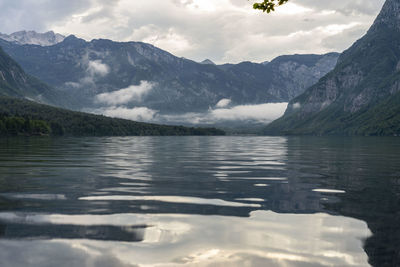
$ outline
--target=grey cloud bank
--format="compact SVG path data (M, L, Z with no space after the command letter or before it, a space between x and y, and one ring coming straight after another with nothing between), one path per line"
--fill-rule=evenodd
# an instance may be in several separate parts
M10 33L21 29L43 31L52 30L64 34L75 34L86 39L105 38L120 41L143 41L153 44L174 54L198 61L208 58L218 63L230 62L234 63L246 60L260 62L271 59L282 54L307 53L321 53L344 50L365 33L385 0L364 0L335 2L330 0L293 0L273 14L267 15L251 9L251 1L243 0L153 0L139 1L117 0L62 0L54 1L16 0L0 2L0 14L2 21L0 32Z

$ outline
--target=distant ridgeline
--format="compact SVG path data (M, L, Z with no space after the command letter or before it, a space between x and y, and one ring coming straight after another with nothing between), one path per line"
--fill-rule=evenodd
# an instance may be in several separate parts
M0 46L31 75L35 76L55 89L51 92L44 91L41 95L50 104L76 110L95 109L108 106L107 101L98 101L97 95L127 90L132 91L146 81L151 85L145 90L136 91L138 96L124 101L123 105L130 107L139 106L155 110L162 114L176 114L190 112L206 112L222 99L230 99L233 105L240 105L287 102L318 81L321 77L334 68L339 55L335 53L320 55L299 55L281 56L271 61L260 64L249 62L234 64L215 65L209 60L199 63L173 55L149 44L138 42L117 42L101 39L88 42L71 35L51 46L35 45L12 41L16 38L22 39L23 31L12 36L0 38ZM54 34L47 34L52 38L46 42L47 37L42 35L42 44L55 40ZM27 40L35 33L25 33ZM53 94L65 94L61 97Z
M0 136L31 135L53 135L58 136L62 135L83 136L132 136L155 135L225 135L224 131L213 128L191 128L179 126L167 126L145 123L136 122L127 120L110 118L103 116L71 111L40 104L25 100L7 97L0 97Z
M285 115L265 128L265 134L290 135L297 134L320 135L395 135L400 136L400 7L400 0L387 0L381 12L366 35L354 44L340 56L336 68L304 93L290 101Z

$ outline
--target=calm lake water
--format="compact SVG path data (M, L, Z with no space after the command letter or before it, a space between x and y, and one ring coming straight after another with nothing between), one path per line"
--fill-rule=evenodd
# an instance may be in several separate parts
M149 266L386 266L400 266L400 138L239 137L126 137L122 138L21 138L0 140L0 267L51 267L88 266L92 267Z

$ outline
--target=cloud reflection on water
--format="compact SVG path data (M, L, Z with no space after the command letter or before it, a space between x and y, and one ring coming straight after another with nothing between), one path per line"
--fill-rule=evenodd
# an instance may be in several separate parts
M93 225L120 225L137 224L150 225L146 228L142 243L84 240L57 239L49 241L22 240L18 241L0 240L0 256L3 267L38 267L49 266L44 259L51 259L57 267L71 266L71 262L76 262L74 266L113 266L117 267L138 265L139 266L247 266L250 262L252 266L368 266L368 258L362 248L362 241L371 234L365 222L350 218L319 213L311 215L303 214L280 214L269 211L253 211L248 218L225 216L213 216L170 214L130 214L96 215L31 215L28 221L39 223ZM0 214L0 218L13 218L8 214ZM16 250L24 255L15 259ZM112 263L112 265L104 265L104 263Z
M368 224L371 228L385 221L374 213L391 190L398 193L386 177L398 170L398 156L398 148L393 146L393 140L388 140L386 146L376 146L374 139L369 143L343 139L260 137L125 137L121 138L77 139L38 140L12 142L0 150L1 184L5 194L0 195L0 204L10 213L0 213L0 230L8 231L0 241L1 267L94 266L130 266L135 263L144 266L362 266L368 266L363 240L371 234L364 222L346 217L328 215L322 212L348 215L349 211L371 218L379 218L379 222ZM139 230L144 234L126 241L115 234L108 238L105 231L113 232L142 225L147 226ZM69 237L62 233L56 233L47 240L38 240L38 234L48 233L47 227L60 231L71 229ZM383 159L379 148L393 148L393 153ZM395 203L398 199L394 193L385 203ZM15 226L25 230L22 240L18 235ZM383 239L374 248L381 249L387 242ZM256 187L255 184L268 184L268 187ZM369 206L375 196L377 205ZM373 259L375 251L366 250ZM389 227L379 237L388 235Z

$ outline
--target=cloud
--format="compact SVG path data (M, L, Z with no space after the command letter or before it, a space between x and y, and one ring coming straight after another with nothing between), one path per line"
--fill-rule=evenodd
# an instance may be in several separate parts
M89 61L88 64L87 70L90 74L92 76L98 75L104 77L102 76L106 76L109 72L109 66L101 62L101 60L95 60L93 61Z
M154 84L146 81L142 81L138 86L133 85L126 88L108 93L104 93L96 95L95 100L99 103L110 105L114 105L126 104L132 101L138 102L142 101L143 97L149 93L153 89Z
M178 115L158 115L154 118L160 121L165 121L169 123L178 123L201 124L212 124L230 121L239 122L251 122L267 124L280 117L283 115L287 107L288 103L265 103L267 104L251 105L240 105L229 108L212 109L205 113L189 113Z
M216 124L225 122L246 123L260 123L267 124L280 117L283 115L287 107L288 103L265 103L267 104L251 105L240 105L227 108L210 109L208 112L200 113L166 114L162 114L155 110L145 107L137 107L131 108L124 106L112 106L94 110L85 110L88 112L105 115L111 117L127 119L137 121L157 123L176 124L190 124L194 125L205 124Z
M36 0L14 0L12 1L0 1L0 17L3 19L0 27L0 32L10 33L21 30L28 30L47 31L47 29L51 28L56 24L71 19L71 16L78 13L84 12L90 8L94 4L88 0L71 0L65 1L43 0L38 1Z
M96 110L87 110L90 112L100 114L107 116L116 118L120 118L137 121L143 121L150 122L156 120L156 116L158 111L150 109L146 107L135 107L131 108L124 106L130 102L141 102L143 99L143 97L150 93L155 84L147 81L141 81L139 85L133 85L126 88L111 92L99 94L95 96L95 101L98 103L103 104L107 106Z
M0 1L0 14L2 21L0 32L8 33L22 29L30 29L42 31L54 30L63 34L72 33L89 40L96 38L105 38L120 41L145 41L175 54L198 61L208 58L217 63L236 62L247 60L261 62L283 54L306 53L323 53L333 51L342 51L363 35L372 23L385 0L359 0L338 2L330 0L294 0L268 15L250 8L254 1L238 0L152 0L140 1L118 0L82 0L60 1L13 0L15 1Z
M89 53L86 53L80 60L80 64L82 67L82 71L84 72L85 76L80 79L76 82L70 81L65 83L64 86L68 88L72 88L76 89L84 87L96 87L96 80L100 77L104 77L109 74L110 68L107 64L103 63L102 60L96 59L98 60L89 60ZM97 56L102 56L102 53L97 52Z
M312 0L293 0L299 3L305 7L307 7L318 10L331 10L344 15L349 16L368 15L375 16L385 1L373 0L362 0L344 1L339 4L335 1L323 0L318 1Z
M222 108L226 107L230 105L231 101L230 99L221 99L216 105L217 108Z
M230 108L212 110L209 116L212 120L226 120L243 121L252 120L260 122L270 122L282 116L285 111L287 107L287 103L267 103L269 104L251 105L241 105Z
M154 120L156 115L157 111L144 107L129 108L125 107L109 107L105 109L100 111L100 113L106 116L131 120L135 121L150 122Z

